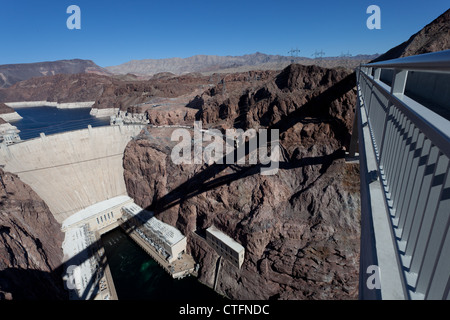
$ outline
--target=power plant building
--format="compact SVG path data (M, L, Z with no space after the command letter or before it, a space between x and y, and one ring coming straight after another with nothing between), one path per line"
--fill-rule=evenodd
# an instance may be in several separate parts
M217 253L229 261L234 265L239 268L240 268L244 260L245 250L243 246L221 231L214 226L210 226L206 231L206 239L207 243L215 249Z
M122 207L123 212L123 216L122 218L136 227L136 231L148 242L170 263L180 258L182 254L186 252L187 239L178 229L163 222L154 217L152 212L144 210L134 203L130 203Z

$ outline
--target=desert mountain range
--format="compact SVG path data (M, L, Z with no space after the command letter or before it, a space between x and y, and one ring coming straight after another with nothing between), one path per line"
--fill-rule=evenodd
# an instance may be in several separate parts
M106 67L107 70L115 74L125 74L130 73L134 74L151 75L163 72L170 72L176 75L195 72L203 73L220 72L240 72L252 70L281 70L293 61L305 65L315 64L332 67L336 66L353 67L373 59L379 54L369 55L359 55L352 57L325 57L321 59L314 59L303 57L295 57L276 55L270 55L257 52L257 53L238 56L197 55L191 57L185 58L153 59L135 60L116 66Z
M255 70L281 70L293 61L297 63L308 65L315 64L327 67L341 66L351 68L375 58L379 54L369 55L359 55L351 57L325 57L321 59L313 59L302 57L294 57L275 55L269 55L257 52L258 53L239 56L198 55L187 58L154 59L134 60L115 66L102 68L90 60L75 59L33 63L0 65L0 88L7 88L18 82L32 78L63 74L95 74L108 76L113 75L128 75L127 79L144 80L159 73L169 73L173 75L180 75L190 73L199 73L210 74L216 72L225 73ZM125 78L118 76L119 80Z

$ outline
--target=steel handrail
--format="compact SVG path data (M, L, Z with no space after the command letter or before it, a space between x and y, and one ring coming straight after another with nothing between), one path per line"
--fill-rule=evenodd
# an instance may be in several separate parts
M442 150L442 152L450 158L450 126L448 126L448 121L439 115L413 100L403 95L397 95L389 93L382 85L379 80L375 80L371 77L362 72L362 76L378 89L382 95L398 108L423 132Z
M363 67L375 68L390 69L399 69L415 71L430 71L442 73L450 73L450 50L445 50L443 51L429 53L413 56L406 57L371 63L360 65Z
M356 69L358 84L358 98L362 104L359 109L358 132L363 135L360 139L360 153L362 157L363 178L375 167L379 174L383 195L365 178L366 187L361 189L362 195L368 203L365 207L365 218L370 220L374 228L376 247L383 248L380 252L376 249L376 256L382 270L386 276L397 281L396 272L389 269L399 266L403 274L401 281L409 299L450 298L448 291L449 286L448 273L450 261L444 258L450 247L450 239L447 235L450 222L448 211L450 196L450 121L408 96L407 83L411 71L424 71L430 74L424 79L433 79L433 74L450 72L450 50L440 52L367 64ZM391 266L386 261L386 248L391 248L384 238L390 232L392 242L396 249L395 259L397 263ZM382 69L393 69L391 86L380 80ZM386 291L399 288L398 284L393 288L385 281L384 285L386 297L392 297L392 293ZM384 210L390 225L389 232L383 224L384 218ZM447 83L440 82L439 89L447 90ZM366 230L366 238L372 234L370 228ZM421 87L416 85L413 89L421 91ZM384 198L383 205L379 203L379 198Z

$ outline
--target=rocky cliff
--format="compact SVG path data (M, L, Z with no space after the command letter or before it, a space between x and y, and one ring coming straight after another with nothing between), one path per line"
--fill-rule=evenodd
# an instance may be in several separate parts
M9 107L3 103L0 103L0 114L4 114L11 113L15 112L13 108Z
M439 51L450 49L450 9L449 9L418 32L411 36L408 40L397 46L391 49L382 55L373 60L373 62L386 60L403 57Z
M0 119L2 120L0 123L0 124L5 123L3 118L5 118L8 120L10 119L7 119L13 115L17 115L16 114L14 109L8 106L3 103L0 103ZM20 120L20 117L19 118Z
M31 78L40 77L58 74L96 73L94 74L108 75L109 73L107 70L100 67L90 60L74 59L70 60L64 60L32 63L0 65L0 88L6 88L20 81L26 80Z
M245 129L252 128L257 129L261 127L282 128L291 125L289 119L294 115L304 118L317 118L329 121L328 125L334 127L334 133L339 134L342 142L347 146L353 118L353 107L356 101L355 76L349 69L330 69L313 66L307 66L292 64L279 73L273 72L255 73L256 80L254 85L246 78L240 81L231 81L219 84L199 96L195 97L191 104L200 109L197 119L206 123Z
M193 75L185 75L176 77L159 77L143 81L119 81L114 78L114 85L106 87L93 106L95 108L118 108L125 111L143 113L154 105L163 105L166 107L173 103L169 100L191 94L209 83L209 77ZM188 100L180 105L184 106Z
M112 78L94 74L56 74L58 75L34 78L19 82L6 89L0 89L0 102L33 101L45 101L62 103L69 102L73 102L94 101L103 94L106 88L114 85Z
M53 217L47 206L30 187L25 184L15 175L3 172L0 168L0 193L1 197L0 214L0 299L67 299L67 293L64 289L61 275L56 271L61 264L63 253L61 247L64 237L59 225Z
M246 251L244 264L240 270L222 259L216 287L217 291L233 299L354 299L358 293L359 225L359 174L357 165L345 163L343 150L351 127L346 126L353 114L354 82L348 72L294 65L274 76L268 75L264 82L243 92L237 85L238 94L228 86L228 95L213 89L197 100L204 126L216 124L217 119L233 125L240 116L242 128L275 127L280 129L280 141L282 156L278 173L272 176L261 176L258 165L175 165L170 158L170 144L154 137L171 135L149 128L151 138L129 142L124 155L125 179L128 193L140 205L154 210L162 220L179 228L188 238L189 250L200 264L200 281L212 287L214 282L218 256L205 242L201 236L205 229L213 224L243 245ZM213 108L222 105L230 111L222 116ZM228 99L236 94L239 99Z
M93 108L101 109L108 108L117 108L126 111L138 105L160 98L165 98L169 99L190 94L210 83L215 78L192 75L185 75L177 77L169 77L146 80L131 80L120 77L112 77L93 74L59 74L57 75L35 78L19 82L6 89L0 89L0 102L45 101L63 103L72 102L95 101ZM183 105L187 103L188 99Z

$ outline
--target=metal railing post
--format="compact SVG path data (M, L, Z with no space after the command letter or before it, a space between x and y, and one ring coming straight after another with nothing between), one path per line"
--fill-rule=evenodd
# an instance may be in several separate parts
M361 157L361 161L373 164L374 159L380 174L384 204L371 202L377 195L361 198L369 202L373 212L378 212L372 219L376 238L385 232L380 223L379 206L384 206L391 231L391 239L398 251L393 257L402 271L402 281L395 280L397 284L401 283L408 297L414 299L450 299L450 175L450 121L433 112L408 96L410 91L417 87L416 82L405 92L410 71L424 71L428 73L426 79L444 79L436 76L441 73L450 73L450 50L440 52L396 59L363 65L357 70L358 100L362 102L360 111L369 127L361 130L361 119L355 118L364 137L359 137L360 146L360 150L367 150L367 144L371 143L372 151ZM390 87L382 82L381 73L383 69L394 70ZM386 256L383 248L376 248L377 254L379 249L386 268ZM370 185L371 192L376 190L372 184L373 180L363 180ZM396 275L386 269L381 271L391 277Z
M380 68L376 68L374 74L374 80L376 81L380 80L380 76L381 72L382 69Z
M401 70L395 69L394 72L393 80L391 90L391 94L398 94L403 95L405 90L408 73L408 70Z

